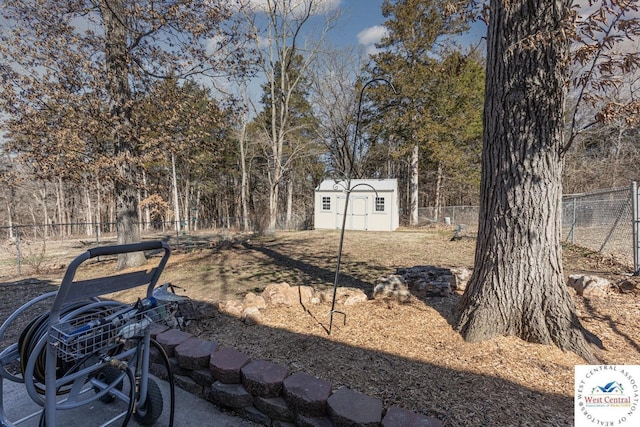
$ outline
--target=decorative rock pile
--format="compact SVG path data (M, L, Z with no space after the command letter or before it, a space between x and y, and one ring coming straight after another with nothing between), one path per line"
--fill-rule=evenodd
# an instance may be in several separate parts
M408 302L411 297L411 293L403 276L397 275L389 275L391 276L378 278L375 283L372 294L372 299L384 298L389 299L389 298L397 300L401 302Z
M469 269L462 267L447 268L432 266L416 266L408 268L398 268L396 274L381 277L376 280L370 295L371 299L392 299L402 303L407 302L414 296L419 298L434 297L449 297L455 292L463 292L472 273ZM219 303L217 308L222 312L239 318L248 324L258 324L262 322L262 310L268 307L304 305L313 305L331 302L333 297L333 289L320 291L308 286L291 286L286 283L268 285L260 295L249 292L242 301L232 300ZM604 278L586 275L570 275L567 284L582 296L602 296L612 292L630 292L638 289L638 281L633 278L625 279L615 284ZM363 303L369 299L363 291L358 289L338 287L336 294L336 303L347 306Z
M412 295L419 297L446 297L451 295L453 291L459 291L464 290L472 272L465 268L446 268L431 266L417 266L410 268L401 268L397 270L397 274L379 278L375 283L371 295L371 299L392 299L402 302L408 302ZM229 315L239 318L248 324L260 324L263 320L261 311L269 306L275 307L301 305L312 305L331 302L333 297L333 289L322 291L317 290L309 286L291 286L287 283L269 284L260 295L250 292L246 294L243 300L232 300L218 303L218 310ZM366 302L369 298L361 289L338 287L336 291L336 303L341 305L348 306Z
M286 283L268 285L260 295L249 292L242 301L234 300L218 303L218 310L229 315L239 318L248 324L259 324L263 321L261 310L269 306L276 307L300 305L314 305L332 301L333 295L333 290L318 291L309 286L291 286ZM338 287L336 294L336 303L347 306L365 302L369 299L362 290Z
M287 367L263 360L253 360L248 356L232 348L218 348L216 343L199 339L179 330L156 327L151 333L169 356L177 385L221 407L229 409L254 422L271 427L307 426L312 427L335 426L370 427L443 427L440 420L395 406L384 409L382 401L347 388L332 389L331 383L302 372L289 374ZM151 371L156 376L166 379L167 373L155 355L152 359Z
M392 298L402 302L408 301L412 295L420 298L429 297L447 297L451 295L453 291L463 291L471 275L471 271L465 268L447 268L431 266L417 266L409 268L401 268L397 269L397 274L379 278L376 282L373 289L372 298Z
M453 292L463 292L472 273L469 269L463 267L447 268L432 266L417 266L409 268L398 268L396 274L377 278L371 295L372 299L391 299L401 302L408 302L412 295L419 298L432 297L446 297L451 296ZM578 295L587 297L596 296L602 296L612 293L623 293L632 292L640 289L640 279L633 277L626 278L615 283L601 277L590 275L570 275L566 285L575 290Z
M576 290L576 294L585 296L604 295L609 292L612 285L610 281L606 279L595 276L577 275L570 275L567 282L568 286Z
M427 297L446 297L451 295L453 291L463 291L471 275L471 271L465 268L446 268L431 266L417 266L410 268L401 268L397 270L397 274L381 277L375 282L371 295L371 299L392 299L401 302L408 302L412 295L420 298ZM248 324L259 324L263 322L262 310L268 307L294 306L300 304L304 306L332 302L333 296L333 289L320 291L308 286L291 286L287 283L269 284L260 295L250 292L246 294L243 300L232 300L218 303L217 309L226 314L239 318ZM336 304L348 306L366 302L369 298L361 289L338 287L336 291Z
M569 275L567 285L575 290L577 294L585 297L602 296L612 293L622 293L631 292L638 289L638 278L634 277L627 278L620 281L615 284L608 280L597 276L587 275Z

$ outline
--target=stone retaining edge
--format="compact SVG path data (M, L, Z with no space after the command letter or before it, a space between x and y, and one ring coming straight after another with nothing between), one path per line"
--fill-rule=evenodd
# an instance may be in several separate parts
M262 425L272 427L304 426L399 427L443 427L439 419L395 406L384 408L381 401L344 387L333 391L330 383L301 372L289 375L288 368L263 360L252 361L249 357L234 349L218 347L217 343L197 338L188 333L174 329L164 329L156 327L151 333L169 356L175 383L179 387L222 408L231 410L241 417ZM157 351L152 347L150 373L162 379L167 379L166 370Z

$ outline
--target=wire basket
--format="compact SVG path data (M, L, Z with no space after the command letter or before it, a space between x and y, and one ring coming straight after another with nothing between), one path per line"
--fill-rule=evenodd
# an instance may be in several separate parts
M171 303L159 301L157 305L151 308L143 310L138 309L136 305L128 306L119 311L105 310L100 312L81 315L55 325L50 328L51 342L56 349L57 357L64 361L76 361L96 355L110 354L114 349L119 349L129 338L142 337L152 324L166 324L174 310Z

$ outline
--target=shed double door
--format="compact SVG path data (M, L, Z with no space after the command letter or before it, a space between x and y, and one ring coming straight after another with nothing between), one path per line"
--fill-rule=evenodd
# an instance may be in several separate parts
M368 196L355 196L351 195L349 199L347 219L346 218L345 229L352 230L368 230ZM340 229L342 226L346 196L338 196L337 199L336 222L336 228Z

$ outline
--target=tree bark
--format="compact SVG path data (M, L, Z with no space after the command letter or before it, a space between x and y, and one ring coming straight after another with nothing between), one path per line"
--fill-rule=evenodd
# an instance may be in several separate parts
M288 230L292 230L293 220L293 195L294 189L293 172L291 171L288 177L287 184L287 202L286 223L286 227Z
M99 238L101 233L102 227L102 187L100 181L99 175L97 173L95 177L96 189L96 197L97 195L96 204L96 211L95 215L97 227L96 225L96 237Z
M48 227L49 229L49 216L47 202L47 187L46 182L42 182L42 188L39 192L40 194L38 197L36 194L36 199L41 203L43 212L43 237L45 241L48 237L49 233Z
M435 214L434 219L437 223L439 221L441 209L442 190L443 172L443 166L441 161L438 161L437 165L436 176L436 180L434 202Z
M411 157L410 170L410 213L411 211L410 220L410 224L414 226L418 225L419 216L418 205L419 190L418 186L419 174L419 148L417 144L413 148Z
M85 204L85 219L84 217L85 225L85 233L88 237L93 235L92 221L93 207L92 208L90 189L88 183L86 179L84 179L84 185L83 183L84 188Z
M274 182L270 184L269 201L269 218L268 233L275 233L277 226L278 209L279 189L279 185L278 181L274 180Z
M192 191L190 178L184 178L183 213L184 231L187 232L191 231L191 223L190 200Z
M13 240L14 236L13 217L13 211L12 207L14 206L15 194L15 188L13 185L9 185L8 188L9 198L8 196L7 211L7 217L9 236L9 240Z
M199 229L199 214L200 210L201 190L199 185L196 194L194 211L194 215L193 230L196 231Z
M109 215L108 213L109 221L109 226L108 230L110 233L113 232L113 226L115 221L114 214L115 207L114 200L110 200L109 203Z
M141 189L138 187L136 191L137 202L138 214L138 220L139 218L138 225L138 230L141 236L142 236L143 232L143 229L144 225L141 220L142 218L142 209L141 211L142 194Z
M110 115L113 122L112 135L114 147L114 156L117 163L115 167L114 192L116 203L116 227L118 244L126 244L140 242L140 235L138 225L138 216L136 186L135 181L139 176L136 165L136 149L131 132L131 93L128 76L129 64L127 48L127 30L125 26L128 21L123 0L103 0L100 4L105 30L105 60L107 72L107 89L110 100ZM123 254L118 257L118 269L143 265L146 261L144 254L140 252Z
M64 184L62 177L58 177L56 189L56 198L57 214L57 218L59 229L59 236L66 236L71 234L69 222L70 222L70 218L67 205Z
M177 185L177 178L174 153L172 151L171 155L172 177L173 200L174 206L174 213L175 229L176 233L180 233L180 214L179 197Z
M144 223L145 221L144 228L145 230L149 230L150 228L151 219L150 208L148 204L146 204L144 208ZM149 197L148 190L146 175L146 172L143 167L142 171L143 187L143 196L145 200Z
M59 177L57 182L56 191L56 197L57 219L58 227L59 231L58 235L63 236L68 235L66 225L67 221L66 208L66 204L63 181L61 177Z
M240 151L241 182L241 190L242 228L243 231L249 231L248 202L249 187L248 182L248 174L246 162L245 143L247 117L246 119L246 112L242 119L242 123L240 133L238 140Z
M571 0L542 1L517 1L492 0L487 43L488 47L481 186L480 216L474 273L458 307L457 328L465 339L472 342L489 339L499 335L513 335L530 342L555 345L566 351L572 351L591 363L596 362L590 343L601 344L598 338L584 329L576 315L574 303L564 282L561 252L561 185L563 134L563 113L569 41L562 30L568 19Z

